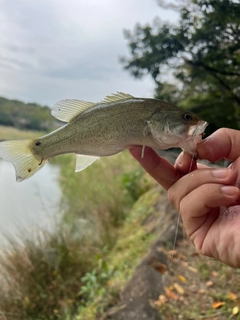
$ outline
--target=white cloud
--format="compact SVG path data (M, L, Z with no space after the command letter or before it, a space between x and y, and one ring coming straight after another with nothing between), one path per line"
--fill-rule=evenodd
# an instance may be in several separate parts
M150 76L138 82L125 71L119 63L119 56L127 54L127 47L123 35L123 29L132 29L137 22L144 24L151 21L158 15L162 15L164 19L176 18L176 14L161 10L154 0L42 0L35 1L29 0L0 0L0 19L1 23L0 42L1 49L0 56L0 96L4 96L51 105L60 99L72 97L95 101L100 100L106 95L116 91L124 91L139 96L152 96L153 86Z

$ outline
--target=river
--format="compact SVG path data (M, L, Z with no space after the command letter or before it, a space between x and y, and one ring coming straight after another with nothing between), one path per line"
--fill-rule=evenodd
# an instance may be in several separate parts
M60 172L59 167L48 163L44 167L44 168L31 178L20 183L16 183L14 166L11 163L0 160L0 233L3 234L6 232L9 234L14 235L18 232L18 229L31 230L38 227L45 228L51 227L53 220L53 216L60 211L61 190L58 183L58 179Z

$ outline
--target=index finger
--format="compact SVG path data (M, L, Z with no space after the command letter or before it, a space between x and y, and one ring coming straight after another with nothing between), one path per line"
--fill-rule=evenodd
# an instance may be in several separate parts
M162 185L164 189L168 190L180 177L179 173L176 169L169 161L162 157L158 156L154 150L148 147L145 147L144 154L143 158L142 155L142 146L135 146L137 147L133 147L129 150L132 155L141 165L158 183Z

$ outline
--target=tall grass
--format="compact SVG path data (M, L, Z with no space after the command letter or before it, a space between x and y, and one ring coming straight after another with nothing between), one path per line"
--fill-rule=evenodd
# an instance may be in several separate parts
M8 240L8 247L3 250L0 257L1 273L0 308L1 312L6 319L13 320L22 319L26 320L39 319L45 320L58 319L62 319L63 315L73 307L73 302L76 298L81 286L80 280L87 271L92 268L94 260L90 254L95 255L98 247L94 247L83 238L79 239L71 237L68 230L60 224L53 232L45 231L40 231L35 235L24 232L20 233L19 241L10 237Z
M97 285L94 281L99 270L99 263L101 263L102 276L101 281L107 281L108 273L105 262L108 253L115 244L122 222L127 215L136 198L151 186L143 171L139 168L134 160L126 152L118 155L100 160L87 169L79 173L74 173L75 160L73 156L69 155L61 157L55 160L61 168L60 184L63 196L62 200L63 212L53 231L40 230L34 233L20 232L18 240L8 236L8 246L2 250L0 257L0 274L1 278L0 299L0 319L17 320L47 320L72 319L72 316L86 300Z
M45 134L47 133L37 131L29 130L20 130L16 128L9 126L4 126L0 125L0 141L5 140L10 140L32 138L39 137Z
M75 157L70 155L66 156L60 158L61 164L61 183L63 195L63 200L68 207L67 213L64 216L65 221L71 221L71 219L81 218L91 222L98 227L93 231L96 235L96 229L100 231L102 226L110 225L112 227L118 227L125 218L129 209L133 204L137 198L149 188L151 182L146 176L144 172L129 155L127 151L114 156L101 159L85 170L79 173L74 173L75 165Z

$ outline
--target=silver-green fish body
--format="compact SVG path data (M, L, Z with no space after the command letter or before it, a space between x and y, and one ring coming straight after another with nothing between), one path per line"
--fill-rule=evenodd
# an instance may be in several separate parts
M33 140L27 140L5 141L0 144L0 157L14 164L16 172L17 181L21 181L30 177L36 172L45 164L47 160L58 155L68 153L73 153L77 154L76 171L81 171L101 157L115 154L136 145L146 146L157 149L167 149L171 147L180 147L189 153L194 154L197 143L201 141L202 135L208 123L201 120L195 115L187 111L184 111L166 102L154 99L140 98L136 98L130 95L122 93L118 93L107 97L99 103L92 103L79 100L62 100L55 105L52 110L52 115L62 121L68 122L66 125L40 138Z

